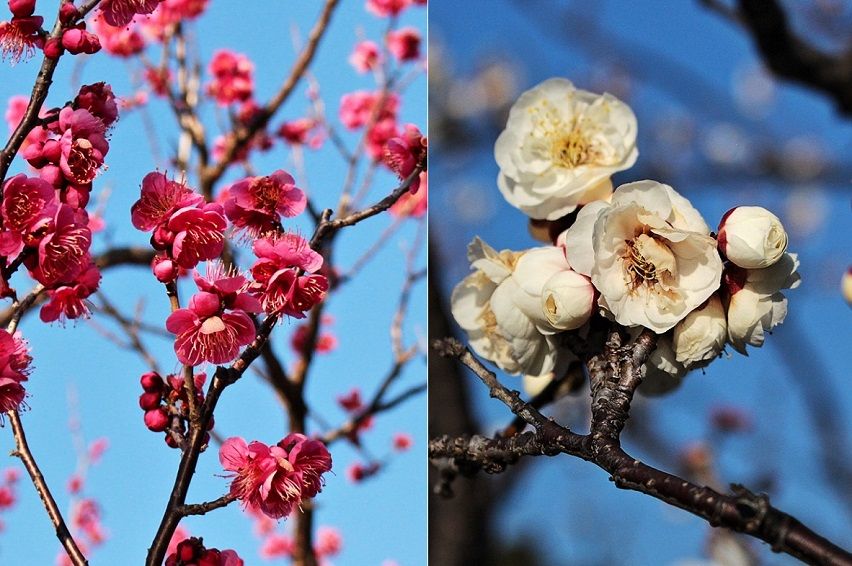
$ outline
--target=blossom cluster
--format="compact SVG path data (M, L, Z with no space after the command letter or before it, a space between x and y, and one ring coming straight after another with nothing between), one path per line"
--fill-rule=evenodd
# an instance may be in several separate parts
M468 255L474 271L453 290L452 311L475 351L509 373L526 375L528 388L536 391L545 383L532 378L562 375L576 358L566 344L570 331L585 337L598 321L614 321L637 336L644 327L660 336L646 368L645 393L663 392L677 385L688 370L704 367L723 352L726 344L746 355L746 346L762 346L766 332L784 320L788 304L782 291L799 285L797 256L787 252L787 235L779 218L767 210L756 206L738 206L724 215L715 234L688 200L666 184L648 180L624 184L614 190L610 178L614 172L629 168L637 159L635 116L627 105L608 94L598 95L578 89L565 79L551 79L522 94L510 111L507 125L494 146L499 169L498 186L508 202L538 221L568 221L570 227L558 234L553 245L520 251L497 251L477 238L470 246Z
M176 335L175 350L180 363L193 366L206 362L220 364L235 360L240 350L255 338L255 327L250 315L265 311L267 315L285 315L299 318L327 295L328 281L325 275L317 273L323 266L323 259L300 235L285 232L280 218L297 216L306 208L306 197L288 173L280 170L269 175L242 179L223 191L218 202L206 202L204 197L186 185L158 172L148 173L142 182L140 199L131 207L131 218L135 228L152 233L151 244L159 252L151 266L158 281L170 284L203 261L208 262L205 276L194 271L194 280L198 289L184 308L175 309L166 322L167 329ZM213 261L223 253L229 221L234 231L241 231L254 238L252 248L257 260L250 270L252 279Z
M320 492L324 484L323 474L331 470L332 464L331 454L322 442L308 438L302 434L292 433L272 447L258 441L247 443L240 437L231 437L222 444L219 454L220 462L225 470L231 472L232 478L229 492L242 502L247 508L261 512L267 516L276 519L285 518L305 499L313 498Z

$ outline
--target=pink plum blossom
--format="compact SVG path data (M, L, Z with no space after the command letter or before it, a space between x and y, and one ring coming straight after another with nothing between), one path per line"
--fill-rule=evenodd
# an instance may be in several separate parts
M418 59L420 55L421 34L416 28L410 27L406 27L398 30L393 30L387 33L387 41L388 49L399 61L409 61Z
M101 13L105 22L111 26L120 27L128 25L137 14L149 14L155 10L161 0L102 0L100 7Z
M348 60L358 73L365 73L374 69L380 65L382 60L380 48L375 42L367 40L357 43L354 49Z
M229 190L229 197L224 203L225 212L236 228L246 228L249 233L259 235L277 228L280 222L280 216L293 217L304 211L307 201L305 194L302 190L296 187L293 177L284 171L278 170L267 176L246 178L233 184Z
M304 313L325 298L329 286L327 277L314 273L322 267L323 261L322 256L310 248L307 241L295 234L285 234L275 238L264 238L254 241L253 250L258 259L250 270L257 285L263 307L267 314L282 314L304 319Z
M213 81L207 85L207 92L216 99L219 105L226 106L233 103L250 99L254 91L253 72L254 66L248 58L244 55L227 50L218 50L213 54L208 70L213 77Z

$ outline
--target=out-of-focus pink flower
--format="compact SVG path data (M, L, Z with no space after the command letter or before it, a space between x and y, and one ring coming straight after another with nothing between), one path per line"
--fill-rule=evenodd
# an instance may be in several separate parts
M283 534L273 533L265 538L259 552L262 558L266 560L271 560L277 558L284 558L291 557L295 549L295 544L292 538Z
M391 117L395 123L399 105L399 97L394 93L384 94L380 92L360 91L344 94L341 99L339 115L342 123L349 129L357 129L367 124L375 111L376 114L376 123ZM381 108L377 110L374 109L381 101Z
M144 75L146 81L154 93L159 96L166 96L169 91L169 87L172 77L171 71L168 69L160 69L152 67L146 67Z
M348 60L358 73L365 73L376 68L382 61L380 49L376 42L365 40L358 43L355 47Z
M387 40L388 50L400 61L417 60L420 56L421 33L415 28L411 27L405 27L398 30L393 30L387 33Z
M393 216L402 218L407 217L420 218L427 212L428 206L428 174L424 170L419 177L419 187L416 193L407 192L401 196L397 202L392 205L388 212Z
M342 548L343 540L339 530L335 528L326 526L320 526L317 530L317 540L314 549L316 554L320 557L326 557L338 555Z
M396 433L393 437L393 445L394 449L401 452L408 450L412 446L413 442L412 438L409 434L405 433Z
M146 175L142 182L140 199L131 207L131 220L135 228L144 231L152 231L160 225L167 223L172 214L185 207L197 206L205 201L202 196L194 192L184 184L170 180L163 174L157 172L151 172Z
M16 499L15 494L13 490L8 486L4 485L5 486L0 486L0 510L5 510L10 508L15 505Z
M285 140L289 145L302 145L307 143L311 148L316 149L321 145L325 135L320 123L316 119L304 117L296 119L282 124L277 131L278 136Z
M9 59L13 64L34 55L35 48L43 46L43 40L39 32L43 23L43 18L39 16L16 17L8 21L0 22L0 52L3 60Z
M719 406L711 409L710 420L714 427L721 432L731 433L751 431L753 424L750 415L740 408L731 406Z
M101 41L102 45L107 52L118 57L129 57L137 54L144 50L145 46L145 40L142 35L138 24L132 23L128 26L115 27L110 25L103 18L95 18L92 23L93 31L97 34Z
M361 397L360 388L353 388L348 394L337 397L338 404L349 413L359 411L363 406L363 402Z
M253 250L258 259L250 270L257 285L263 307L267 314L283 314L297 318L304 318L304 313L325 298L328 288L328 281L325 276L316 274L323 264L322 256L310 248L309 243L303 238L295 234L284 234L274 238L264 238L254 241Z
M383 160L386 165L402 179L405 179L413 173L415 169L425 161L427 152L427 140L416 126L412 124L406 124L402 135L388 140L384 149ZM417 192L420 182L419 177L411 183L409 188L412 193Z
M412 4L412 0L367 0L366 5L367 10L379 17L385 17L396 16L400 13L407 7Z
M24 116L27 107L29 103L29 97L22 95L15 95L9 98L5 115L5 119L7 123L10 133L14 131L20 123Z
M53 322L57 320L74 319L89 316L90 312L85 300L97 290L102 276L93 262L79 274L74 280L67 285L63 285L48 291L49 301L40 309L40 319L44 322Z
M379 161L383 159L387 143L392 139L401 135L395 117L387 117L377 122L367 133L365 141L365 145L367 153L373 160Z
M83 487L84 479L78 474L73 474L69 479L67 483L67 488L68 492L72 495L76 495L80 493Z
M102 437L95 440L89 445L88 452L88 457L91 465L97 464L109 446L109 441L106 437Z
M220 449L220 461L224 469L234 473L230 489L231 493L250 507L256 507L271 518L282 518L288 516L295 506L299 505L302 499L314 497L321 490L323 483L322 475L332 469L332 457L323 443L298 434L291 434L272 447L256 441L247 445L244 439L237 437L228 438Z
M3 478L5 482L9 484L13 484L20 480L21 471L17 468L6 468L3 473Z
M379 471L381 466L376 462L368 464L364 464L356 462L349 466L346 471L347 478L354 483L358 483L374 475Z
M332 332L323 332L317 337L314 351L321 354L329 353L337 347L338 343L337 337ZM291 347L297 354L301 354L304 350L308 338L309 328L308 324L302 324L297 327L291 338Z
M217 294L202 291L192 297L187 308L178 309L169 316L166 322L167 329L177 336L174 347L179 361L185 364L195 366L205 361L216 364L228 362L236 358L241 347L248 344L255 338L255 326L243 309L225 313Z
M246 178L233 184L229 190L229 197L224 203L225 213L237 228L247 229L249 233L258 236L280 227L280 216L293 217L304 211L307 201L306 196L302 190L296 187L293 177L284 171L278 170L267 176Z
M119 27L123 27L129 24L137 14L151 14L157 7L161 0L102 0L100 7L101 13L106 23L112 26Z
M227 50L218 50L213 54L208 70L213 77L213 81L207 85L207 92L216 99L219 105L226 106L235 102L249 100L252 96L254 87L253 78L253 63L244 55Z

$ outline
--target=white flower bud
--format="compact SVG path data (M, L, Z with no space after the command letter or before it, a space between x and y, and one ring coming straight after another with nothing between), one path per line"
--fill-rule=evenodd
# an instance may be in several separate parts
M672 341L673 349L675 353L676 361L688 368L700 363L709 361L716 357L723 349L728 336L725 310L718 295L714 293L703 306L693 311L683 320L674 327Z
M549 324L559 330L573 330L579 328L587 322L593 311L595 294L594 289L589 279L571 270L565 270L557 273L547 280L542 290L541 299L541 307Z
M740 267L748 269L757 269L771 266L779 260L786 250L788 239L787 234L778 217L762 207L748 206L739 206L726 213L719 226L718 239L720 249L731 262Z

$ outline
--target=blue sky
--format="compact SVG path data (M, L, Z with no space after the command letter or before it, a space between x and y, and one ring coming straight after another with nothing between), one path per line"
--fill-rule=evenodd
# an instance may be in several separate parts
M31 344L35 368L28 385L30 410L22 416L33 451L63 510L69 509L64 483L77 464L69 431L69 391L76 389L83 432L89 441L105 435L111 444L100 465L91 470L85 493L98 499L110 538L91 558L91 564L140 563L158 525L178 463L179 452L166 448L160 435L145 430L136 400L141 392L138 380L145 367L138 357L103 340L89 323L45 326L34 317L27 317L20 328ZM377 564L389 558L404 566L425 564L425 396L420 397L379 418L365 439L368 450L379 457L389 452L392 435L401 430L414 436L414 449L395 458L380 476L357 486L347 481L344 469L359 456L344 442L333 446L334 472L317 501L316 524L340 528L345 547L335 564ZM335 317L333 329L341 344L335 353L317 358L306 395L315 412L331 424L344 422L334 398L356 386L369 396L391 366L389 329L404 276L404 251L415 240L416 226L412 221L347 287L329 301L327 312ZM266 100L283 80L295 56L290 32L295 25L304 39L317 16L320 2L215 2L199 22L188 25L206 61L217 47L247 53L254 62L258 99ZM95 194L108 187L111 191L106 213L108 228L94 248L104 250L107 241L120 245L146 245L149 236L131 228L128 209L138 197L141 178L155 167L138 111L124 115L113 132L107 170L95 181ZM363 2L342 2L312 67L333 119L342 93L373 88L372 80L353 71L345 60L360 36L380 41L386 22L364 11ZM275 443L286 434L286 420L269 387L250 374L225 394L216 413L216 429L222 434ZM53 564L59 545L34 491L24 477L20 485L18 506L2 517L7 527L0 535L0 563ZM115 303L131 311L140 298L145 302L145 321L161 324L167 314L167 298L145 268L117 268L106 273L101 289ZM203 536L210 547L237 549L249 565L261 563L251 525L236 505L186 522L192 534ZM69 84L74 71L84 83L106 80L119 95L132 93L125 64L102 53L86 60L63 57L48 104L56 105L73 97ZM334 207L345 173L344 163L330 144L306 157L307 185L318 207ZM342 233L336 253L340 267L346 268L370 246L392 220L386 214ZM227 490L214 448L202 456L189 498L192 502L217 498ZM0 100L30 91L38 61L1 69ZM403 98L401 121L425 125L425 80L421 75L409 86ZM174 148L174 126L164 103L154 99L149 108L163 152ZM405 331L408 344L425 336L424 287L416 286ZM259 174L282 168L295 173L290 153L280 144L253 162ZM272 123L303 116L309 106L303 82ZM425 363L421 357L411 361L395 388L397 392L425 381ZM150 337L147 344L166 370L176 369L170 340ZM289 321L274 333L273 345L287 365L293 362L288 337L297 322ZM397 185L391 174L379 173L369 200L375 200ZM425 9L415 8L404 14L399 23L425 30ZM203 111L208 127L215 131L216 117L211 104ZM309 235L309 219L303 218L287 225ZM14 446L8 426L0 435L6 453ZM184 297L195 290L191 282L186 282ZM375 536L377 527L382 528L381 544ZM345 134L346 141L353 146L355 137ZM19 160L11 172L23 170Z
M730 172L721 165L690 168L702 174L691 176L659 169L658 129L667 117L676 117L698 147L715 132L738 131L725 148L740 153L761 145L788 148L793 139L809 149L821 148L831 162L843 164L849 155L852 123L840 119L827 99L799 87L770 81L773 98L758 117L749 113L733 87L758 64L751 43L740 30L693 2L668 2L663 5L633 2L514 2L503 0L488 3L488 10L458 11L451 2L430 3L430 40L443 51L444 61L459 76L472 76L488 62L500 62L514 71L519 92L555 75L571 79L581 88L594 89L596 84L617 84L621 73L629 76L629 101L639 119L639 159L634 170L621 173L615 183L641 179L650 172L692 200L712 227L729 207L746 204L762 205L779 214L790 232L790 251L799 253L803 284L789 294L789 319L767 339L766 347L714 362L705 372L692 372L678 391L664 398L642 401L649 424L673 451L708 436L708 411L722 403L743 408L753 414L755 431L727 440L717 464L723 481L759 485L772 478L771 501L842 545L852 546L850 518L826 484L813 434L814 413L807 411L802 393L823 365L826 369L818 382L829 387L844 430L849 431L852 396L848 387L850 310L839 294L840 275L852 261L848 166L829 178L839 180L776 181ZM547 564L674 564L683 559L700 558L708 530L703 521L640 494L614 489L605 472L572 458L548 458L529 467L499 508L498 531L507 540L531 540ZM498 170L493 158L493 143L500 130L486 125L481 115L475 140L448 147L433 135L431 143L432 211L429 228L441 247L443 280L447 292L469 271L464 245L478 234L497 249L523 249L537 244L527 234L524 216L501 198L495 183ZM480 420L489 431L507 423L507 409L473 384ZM584 423L585 396L558 408L573 423ZM757 545L767 564L792 564L790 557L772 555L764 545ZM789 356L818 358L797 374ZM849 434L835 431L834 437L848 439L838 450L849 460ZM628 444L628 450L655 462L642 448ZM513 376L505 382L520 387Z

